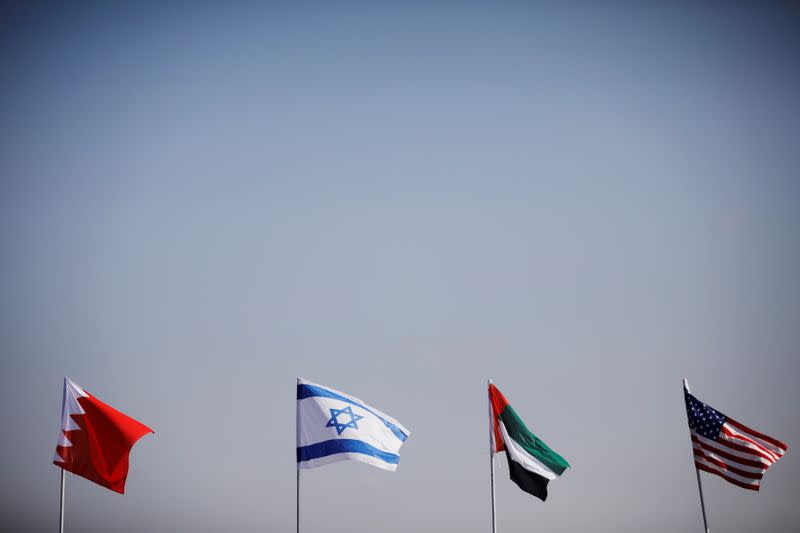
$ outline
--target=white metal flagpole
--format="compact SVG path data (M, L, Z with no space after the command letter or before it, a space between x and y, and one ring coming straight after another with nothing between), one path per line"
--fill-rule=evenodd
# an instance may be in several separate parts
M296 488L296 523L297 533L301 532L300 531L300 470L299 465L297 469Z
M699 492L700 498L701 508L704 525L705 533L710 533L710 530L708 524L705 507L700 473L699 469L695 468ZM683 387L686 392L690 393L688 382L684 377L683 382ZM688 418L688 412L687 415Z
M65 470L61 467L60 492L59 524L59 533L64 533L64 516L65 494L65 482L66 474ZM64 389L62 395L62 415L59 421L59 432L63 432L63 415L66 397L66 377L64 380Z
M61 472L60 508L59 517L59 533L64 533L64 514L65 492L65 482L66 472L62 467Z
M489 390L489 386L493 383L489 378L487 385L487 394L489 414L489 448L490 470L490 481L491 503L492 529L492 533L496 533L496 518L495 495L495 480L494 457L494 433L493 414Z
M299 457L297 458L296 473L296 532L300 533L300 470ZM300 434L300 419L299 404L296 407L296 426L297 444L299 447L300 440L299 436ZM300 378L298 376L297 381L299 387L300 382Z

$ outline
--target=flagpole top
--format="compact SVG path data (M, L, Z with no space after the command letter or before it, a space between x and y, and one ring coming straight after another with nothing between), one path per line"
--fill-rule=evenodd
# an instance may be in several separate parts
M682 381L684 390L687 392L691 392L690 391L687 379L683 377Z

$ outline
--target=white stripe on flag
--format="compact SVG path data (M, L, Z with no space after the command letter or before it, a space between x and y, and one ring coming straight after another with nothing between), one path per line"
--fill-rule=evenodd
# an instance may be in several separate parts
M745 460L759 462L765 469L772 463L759 454L749 453L736 450L725 445L725 443L718 441L713 441L702 436L691 430L691 435L699 440L704 445L716 451L722 452ZM726 461L735 462L735 460L729 459Z
M696 463L700 463L707 467L712 469L740 482L745 484L757 486L759 485L759 480L755 479L747 478L734 473L726 469L722 468L717 465L697 456L694 457Z
M725 457L719 455L697 443L692 442L693 448L704 454L704 456L712 458L730 465L741 470L754 473L764 473L768 467L765 466L760 468L742 464L731 460Z
M749 433L726 422L723 426L723 428L728 430L734 437L733 438L726 434L726 438L749 447L753 447L762 451L772 458L773 462L777 461L784 453L782 449L754 436Z
M728 436L721 430L716 442L721 446L741 454L754 460L760 461L770 466L779 459L769 452L761 448L740 439L734 436ZM746 451L740 450L745 447Z
M510 456L510 458L527 470L533 472L551 480L556 479L558 476L546 466L523 449L509 436L504 424L500 419L499 425L505 446Z

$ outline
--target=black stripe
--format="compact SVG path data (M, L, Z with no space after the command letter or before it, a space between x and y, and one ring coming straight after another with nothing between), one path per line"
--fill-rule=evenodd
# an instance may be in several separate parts
M506 455L508 463L511 479L524 491L544 501L547 499L547 487L549 480L541 475L528 471L522 466L511 459L507 450Z

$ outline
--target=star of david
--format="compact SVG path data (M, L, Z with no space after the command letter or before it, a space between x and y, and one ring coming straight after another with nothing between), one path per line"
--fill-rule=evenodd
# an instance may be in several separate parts
M327 422L326 427L336 427L337 435L341 435L347 428L358 429L357 421L365 417L353 413L351 405L347 407L343 409L329 409L331 414L331 419ZM337 417L343 415L347 415L350 417L350 421L345 423L340 422Z

